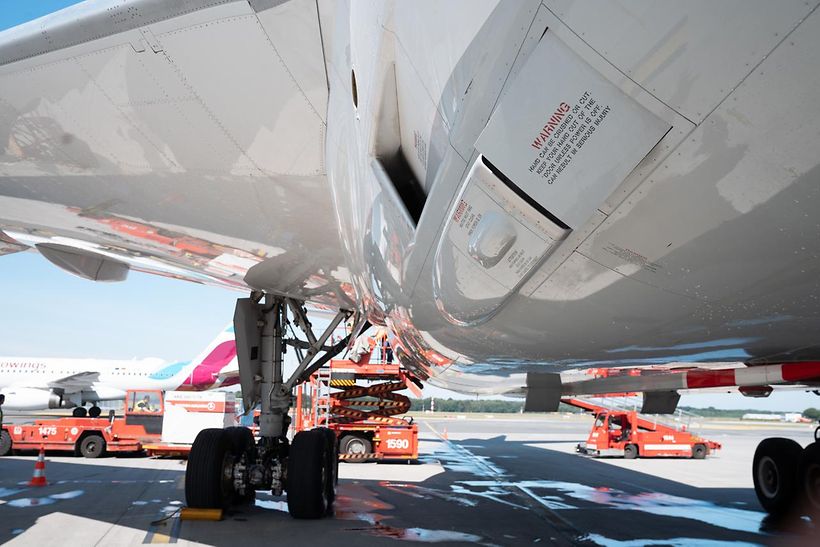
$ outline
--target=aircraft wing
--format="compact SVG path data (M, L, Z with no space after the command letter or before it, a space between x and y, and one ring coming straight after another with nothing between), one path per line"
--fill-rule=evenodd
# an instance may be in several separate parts
M122 281L130 269L247 291L246 274L253 269L259 288L335 307L351 306L351 293L326 177L324 142L328 89L316 2L166 2L158 0L136 0L123 3L84 2L0 33L0 228L22 249L33 247L56 265L76 275L99 281Z
M0 231L0 256L11 254L27 250L28 247L17 242Z
M82 372L48 382L47 386L52 389L59 389L66 393L72 393L91 389L94 383L99 380L99 372Z

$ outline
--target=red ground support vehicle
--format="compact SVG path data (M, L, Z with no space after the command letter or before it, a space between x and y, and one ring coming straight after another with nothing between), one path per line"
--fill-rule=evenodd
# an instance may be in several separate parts
M586 443L578 445L576 451L595 456L622 456L627 459L642 457L678 457L704 459L710 452L721 448L720 444L694 435L683 426L676 427L645 418L634 411L613 410L580 399L561 399L566 404L594 412L596 416L594 424Z
M126 391L125 415L121 417L97 418L82 418L72 417L36 420L33 424L5 424L0 435L0 456L6 455L15 450L39 450L41 446L50 451L68 451L89 458L96 458L108 452L138 452L142 450L143 442L159 440L162 431L163 409L162 391L156 390Z
M396 415L407 413L410 407L410 399L396 392L408 388L417 392L417 384L398 364L370 362L370 354L366 354L358 364L348 360L331 360L329 366L319 370L297 392L297 401L293 427L296 432L319 426L328 427L335 431L340 443L340 461L374 461L416 460L418 456L418 425Z

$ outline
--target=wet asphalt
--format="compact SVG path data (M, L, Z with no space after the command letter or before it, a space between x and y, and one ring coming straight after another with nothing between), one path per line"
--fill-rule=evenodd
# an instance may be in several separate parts
M318 521L296 521L288 516L284 499L258 492L256 505L234 509L220 522L180 522L175 513L184 501L184 462L133 457L92 460L49 454L46 469L49 486L37 489L25 487L33 467L33 455L0 458L0 542L15 545L135 545L147 543L226 545L395 545L399 542L496 545L534 544L631 546L648 545L819 545L813 524L799 518L774 523L761 512L752 488L750 464L757 441L768 436L788 436L805 445L812 440L811 426L750 426L728 423L710 424L701 434L724 445L723 451L705 460L660 459L650 460L594 459L574 454L574 445L585 439L592 418L553 416L544 417L504 416L482 417L420 417L421 461L417 464L342 464L338 500L334 516Z

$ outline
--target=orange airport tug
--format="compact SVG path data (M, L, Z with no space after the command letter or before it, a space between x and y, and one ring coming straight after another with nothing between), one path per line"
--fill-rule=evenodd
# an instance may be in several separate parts
M694 435L683 426L666 425L640 415L635 411L626 411L609 409L584 400L565 398L561 402L595 413L595 421L586 443L578 444L577 451L591 456L621 456L628 460L640 457L676 457L702 459L713 451L721 448L720 444Z
M317 427L327 427L335 432L339 441L339 460L344 461L392 461L401 460L412 461L418 459L418 426L410 420L398 416L409 411L410 401L408 397L397 392L408 388L420 396L419 383L397 364L382 362L371 362L371 353L367 353L357 362L346 360L331 360L329 365L316 372L297 391L294 421L294 428L296 432Z
M96 458L108 452L140 452L145 441L159 440L162 429L163 411L163 401L162 392L157 390L126 391L125 417L115 417L112 410L108 418L99 418L71 417L36 420L33 424L5 425L0 433L0 456L5 456L15 450L38 450L42 447L49 451L68 451L89 458Z

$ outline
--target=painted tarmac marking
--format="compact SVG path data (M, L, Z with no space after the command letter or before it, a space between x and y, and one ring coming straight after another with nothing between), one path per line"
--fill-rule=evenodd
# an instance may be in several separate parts
M158 519L152 522L142 542L144 544L162 544L177 543L181 527L181 521L179 517L179 512L181 508L179 502L170 502L174 505L169 505L161 509L158 514Z
M37 507L47 505L53 504L59 501L64 500L77 498L85 493L83 490L76 490L68 492L53 494L47 496L39 497L20 498L8 501L4 500L2 502L10 507L21 508Z
M454 443L442 435L425 420L425 425L452 451L465 459L472 460L474 466L480 472L474 474L487 476L492 480L486 482L492 487L497 487L496 492L474 492L464 488L459 489L459 485L450 485L455 491L462 494L470 494L488 498L492 500L530 510L548 523L561 537L550 537L552 545L576 545L590 542L578 529L560 515L551 507L528 491L520 489L514 483L506 482L503 477L508 474L491 462L489 458L475 455L469 450ZM524 501L526 505L522 507L505 500L501 500L498 495L510 494ZM463 470L450 468L452 470Z
M612 539L596 534L588 534L584 539L594 542L599 545L606 547L637 547L652 546L675 547L690 547L694 546L703 547L757 547L758 544L743 542L716 540L712 540L701 538L681 538L659 539L617 540Z

